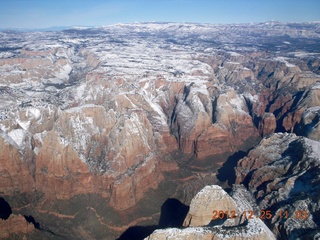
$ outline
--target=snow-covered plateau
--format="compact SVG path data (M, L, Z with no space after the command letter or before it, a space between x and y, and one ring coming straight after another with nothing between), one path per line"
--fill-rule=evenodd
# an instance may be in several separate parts
M227 236L231 239L254 239L262 233L273 239L273 234L279 239L305 239L319 236L319 197L314 193L319 189L320 101L320 22L298 23L283 23L274 22L228 25L185 23L143 23L121 24L92 28L76 27L60 31L44 32L0 31L0 195L11 207L13 213L28 216L25 221L41 224L39 229L15 233L22 238L55 239L59 237L69 239L126 239L143 239L159 228L176 227L167 231L168 236L194 236L187 239L200 239L213 236L221 238ZM214 231L208 230L207 225L211 218L211 204L217 196L206 194L206 200L196 206L192 206L194 196L208 185L218 185L211 190L230 189L240 185L244 189L232 192L240 210L253 208L256 212L262 207L292 211L299 209L308 210L309 214L304 222L293 218L279 219L276 215L265 221L256 219L242 222L234 234L228 231L230 220L223 223L215 222ZM188 218L199 223L207 223L181 229L183 222ZM166 230L157 230L165 240ZM10 224L6 219L0 219L0 224ZM177 210L173 217L165 214ZM133 237L137 228L140 232L138 237ZM226 197L227 193L223 192L218 199Z

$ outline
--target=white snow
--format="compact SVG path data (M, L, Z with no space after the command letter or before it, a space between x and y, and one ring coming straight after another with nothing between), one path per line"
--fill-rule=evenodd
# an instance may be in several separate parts
M319 55L319 53L311 53L299 51L297 52L295 52L293 53L295 57L306 57L310 56Z
M279 61L285 63L286 66L290 68L292 67L296 67L296 65L292 64L287 61L288 58L284 57L278 57L274 58L274 60Z
M31 122L29 121L21 121L20 119L16 119L16 121L23 129L28 130L29 127Z
M23 147L26 135L26 131L22 129L15 129L11 131L8 133L8 137L9 135L17 145L21 148Z
M240 54L235 52L229 51L231 52L227 52L232 56L234 57L243 56Z
M0 130L4 132L7 132L9 130L9 126L8 129L5 125L1 124L0 125Z
M71 64L68 64L64 65L62 68L61 66L60 72L55 72L54 75L55 76L60 79L65 80L67 80L72 69L73 68L69 65Z
M33 135L34 140L35 140L41 143L42 145L43 143L43 141L47 133L46 129L45 131L41 132L42 133L37 133Z
M191 93L199 93L203 94L207 96L209 96L209 93L206 86L207 85L201 84L202 85L196 84L192 86L191 85L190 92Z
M93 108L102 107L94 104L85 104L83 105L82 105L78 107L70 108L64 111L71 113L74 112L81 112L84 110L82 109L89 108Z
M67 139L61 136L59 137L60 143L61 145L65 147L67 147L70 143ZM81 157L80 155L80 159L83 160Z
M21 148L17 145L17 144L9 135L5 133L0 131L0 137L1 137L3 138L5 142L10 143L8 144L12 145L17 149Z
M146 96L144 96L144 98L149 104L152 108L158 115L162 126L166 126L167 124L166 118L167 119L161 108L158 104L154 103Z
M320 161L320 142L316 141L306 138L305 139L306 142L312 149L311 157L315 158L316 160Z
M33 117L37 120L40 118L41 114L40 110L36 108L28 108L26 113L28 116L29 112L32 116L33 114Z
M258 102L259 100L259 96L257 94L253 95L250 93L247 92L243 94L243 96L250 99L250 101L254 102Z
M226 64L237 65L241 64L238 62L229 61L227 62L226 63Z
M306 118L311 114L318 112L320 112L320 106L316 106L314 107L310 107L305 110L303 114L303 118Z
M234 107L236 107L232 109L234 110L238 110L236 111L246 114L248 114L243 110L245 106L244 99L242 98L238 95L236 95L236 98L232 98L230 101L230 104Z
M320 89L320 82L316 82L318 83L314 83L316 84L310 88L313 90Z

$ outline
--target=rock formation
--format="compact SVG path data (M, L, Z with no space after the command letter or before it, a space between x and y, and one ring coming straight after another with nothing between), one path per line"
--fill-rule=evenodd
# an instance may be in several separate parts
M0 238L3 239L9 238L14 235L17 236L24 236L34 230L34 226L33 224L26 221L25 217L19 214L20 215L11 214L9 218L5 220L0 219L0 230L1 228L0 234Z
M291 132L319 141L319 54L313 50L319 48L319 23L290 24L269 22L258 24L222 25L163 23L124 24L88 29L70 29L59 32L30 32L22 34L14 31L0 32L0 149L0 196L7 198L15 214L32 215L51 234L59 232L64 238L73 238L114 239L129 227L150 222L156 224L159 217L159 208L166 199L175 197L188 206L193 195L205 185L224 184L216 179L216 170L239 153L244 153L275 132ZM265 205L272 199L264 194L274 187L265 183L270 189L265 190L263 181L273 181L271 177L283 174L270 174L265 168L261 168L263 175L252 173L256 179L250 179L250 175L239 164L237 172L238 182L243 182L251 188L260 187L256 194ZM209 215L202 219L211 203L199 211L193 203L187 223L204 225L208 220ZM264 167L263 158L256 152L254 158L263 159L255 162L251 156L240 162L245 168ZM268 158L275 154L270 148L266 153ZM275 137L270 140L281 144Z
M257 200L260 209L265 210L270 210L273 217L266 221L271 228L279 237L291 239L304 238L313 238L319 230L318 217L320 206L317 200L319 196L319 188L320 146L320 142L311 140L304 137L299 137L294 134L286 134L278 133L263 139L258 146L249 152L248 156L240 160L236 169L237 183L244 183L253 194ZM286 212L286 216L281 214Z
M183 226L187 227L191 227L204 226L209 224L212 220L213 212L214 210L219 211L228 212L234 211L238 211L236 204L232 198L219 186L214 185L212 186L207 186L203 189L192 199L189 212L184 222ZM234 214L239 215L239 211Z
M242 201L237 203L220 187L215 185L207 186L198 193L192 200L189 212L184 222L185 228L180 229L176 228L171 228L156 230L148 237L144 240L187 239L192 240L221 239L228 239L232 240L241 239L275 239L274 235L271 232L259 218L253 217L245 218L242 213L249 210L245 207L253 208L246 200L242 199ZM214 221L213 216L216 209L219 215ZM232 213L232 216L228 215Z

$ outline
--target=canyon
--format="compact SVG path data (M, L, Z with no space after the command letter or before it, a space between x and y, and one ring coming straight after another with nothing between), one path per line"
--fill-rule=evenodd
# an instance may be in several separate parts
M159 228L175 227L174 234L186 234L193 227L197 228L193 234L210 223L196 220L211 212L194 210L199 203L193 204L199 191L209 186L215 186L225 195L224 189L230 194L229 202L250 195L251 207L259 210L286 211L308 210L308 220L298 222L292 217L282 221L279 217L252 223L262 229L270 228L276 238L303 239L316 236L319 229L319 181L320 51L320 22L296 23L264 22L266 23L224 25L180 23L144 23L122 24L93 28L74 28L53 32L31 32L1 31L0 36L0 196L10 206L12 213L9 217L0 219L2 228L14 225L18 226L4 233L3 237L24 236L28 238L68 239L144 239L156 229L161 236L157 238L152 235L148 239L160 239L169 234ZM179 203L182 211L169 221L164 221L162 208L169 199ZM186 219L201 223L194 225L183 224ZM142 232L137 238L131 237L135 230ZM203 230L210 237L214 233ZM240 207L234 205L224 210ZM189 239L199 239L191 235ZM210 201L218 201L213 197Z

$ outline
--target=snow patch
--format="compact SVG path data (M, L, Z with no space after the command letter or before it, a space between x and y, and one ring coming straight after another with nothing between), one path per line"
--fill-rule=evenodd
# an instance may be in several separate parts
M320 160L320 142L316 141L306 138L305 139L306 143L310 146L312 150L311 157L312 157L318 160L319 162Z
M60 70L60 72L55 73L54 76L60 79L67 80L69 77L70 71L71 73L72 67L68 64L64 65Z
M259 96L257 94L253 95L250 93L245 93L242 95L246 98L247 98L252 102L258 102L259 100Z
M3 138L5 142L10 143L8 144L12 145L17 149L19 149L19 147L16 143L10 136L5 133L0 131L0 137L1 137Z
M320 82L316 82L318 83L315 83L314 87L313 85L311 89L314 90L320 89Z
M202 84L203 85L198 86L200 85L195 85L191 86L190 91L190 93L199 93L203 94L207 96L209 96L209 93L206 86Z
M19 119L16 120L16 121L24 130L28 130L29 127L31 122L29 121L22 121Z
M232 98L230 101L230 103L233 107L235 107L238 112L242 112L246 114L248 114L243 110L244 108L244 99L243 99L238 95L237 94L236 98ZM235 110L234 108L233 109Z
M65 112L72 113L82 112L83 110L83 109L87 108L91 108L102 107L94 104L86 104L78 107L76 107L65 110Z
M287 61L288 58L282 57L278 57L274 58L274 60L279 61L285 63L286 66L290 68L292 67L296 67L296 65L292 64Z
M167 119L161 108L158 104L153 103L147 96L144 96L145 99L149 104L152 108L159 116L160 121L162 126L166 126L167 125L167 121L166 121Z
M6 132L10 129L5 126L6 125L0 124L0 125L0 130L6 133Z
M33 117L37 120L40 118L41 114L40 110L36 108L28 108L26 114L30 116L29 114L33 115Z
M310 107L305 110L303 114L303 118L307 118L308 117L312 114L317 113L319 111L320 113L320 106L316 106L314 107Z
M23 148L24 142L26 137L26 133L28 133L23 129L15 129L11 131L8 133L8 137L9 135L17 145L21 148Z
M41 143L42 146L43 142L43 141L47 133L46 129L45 131L41 132L42 133L37 133L33 135L34 140L35 140Z
M235 52L229 51L231 52L227 52L232 56L234 57L243 56L240 54Z

